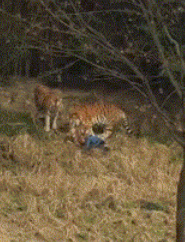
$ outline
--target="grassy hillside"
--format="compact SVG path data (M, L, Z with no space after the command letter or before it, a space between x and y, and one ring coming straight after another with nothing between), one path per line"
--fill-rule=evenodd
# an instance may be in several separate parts
M85 151L72 143L64 142L65 134L61 129L56 133L47 134L43 131L42 124L37 122L34 118L35 107L34 106L32 92L35 85L35 81L24 82L12 79L13 84L9 86L5 85L0 88L0 101L1 105L0 124L0 229L0 242L23 242L84 241L121 241L171 242L175 240L175 225L176 191L181 165L182 151L176 142L169 141L165 138L155 139L151 138L154 131L156 137L156 128L150 131L148 136L144 135L128 137L123 132L119 132L107 142L111 150L107 152L100 150ZM62 92L57 90L64 99L65 110L61 119L65 122L65 115L74 103L95 98L93 93L76 92L67 90ZM160 137L165 130L157 130ZM142 116L146 118L150 115L146 113ZM156 127L160 127L160 123L155 122ZM133 127L142 126L137 124L133 123ZM126 106L130 103L129 107L133 105L129 100ZM133 110L130 116L132 124ZM117 100L125 98L120 96ZM145 120L145 124L151 123Z

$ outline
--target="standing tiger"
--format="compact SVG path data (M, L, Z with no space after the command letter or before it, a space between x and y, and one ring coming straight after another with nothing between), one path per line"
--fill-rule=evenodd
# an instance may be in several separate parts
M95 135L103 139L104 140L112 135L112 134L115 130L117 125L121 123L125 128L127 132L127 133L131 133L128 122L127 117L124 111L123 111L118 107L113 104L106 103L102 102L96 102L93 104L86 104L74 107L74 108L70 115L70 123L72 127L72 128L75 132L75 127L78 127L79 125L84 127L84 133L89 136ZM74 131L74 135L75 137L75 133Z
M59 115L60 109L62 106L62 99L58 97L58 96L55 92L55 91L43 85L39 84L38 84L35 89L34 92L34 98L37 110L40 112L44 113L45 123L44 129L46 132L50 131L50 128L55 129L53 130L57 129L57 120ZM51 124L51 119L53 120Z

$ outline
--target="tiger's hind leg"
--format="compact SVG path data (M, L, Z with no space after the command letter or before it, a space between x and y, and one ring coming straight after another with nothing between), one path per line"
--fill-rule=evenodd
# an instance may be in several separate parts
M121 119L122 127L124 127L124 130L125 128L127 134L130 135L132 132L131 127L130 129L129 123L127 117L125 113L122 113L121 118L120 116Z

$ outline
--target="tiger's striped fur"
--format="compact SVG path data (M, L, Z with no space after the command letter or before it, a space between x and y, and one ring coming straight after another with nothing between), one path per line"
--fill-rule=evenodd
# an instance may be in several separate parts
M38 112L42 112L44 114L45 122L44 130L47 132L50 131L50 124L52 127L52 129L57 129L57 121L59 114L60 109L62 106L62 99L58 97L58 95L51 89L43 85L39 84L38 84L35 89L34 92L34 98L36 107L38 111ZM51 123L51 118L53 119L52 124Z
M127 133L131 133L129 126L127 117L124 111L123 111L118 107L116 105L102 102L97 102L93 104L86 104L74 107L74 108L70 115L70 121L71 125L74 129L80 125L83 126L85 131L86 135L96 135L105 140L106 138L110 137L115 130L116 126L120 123L124 126L127 131Z

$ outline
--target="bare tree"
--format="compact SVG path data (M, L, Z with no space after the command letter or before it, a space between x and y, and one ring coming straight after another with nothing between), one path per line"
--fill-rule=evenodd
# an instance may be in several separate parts
M165 122L172 135L183 148L185 153L185 142L184 135L185 123L184 82L185 64L181 49L182 45L174 27L180 20L179 16L184 13L184 8L183 4L175 5L175 2L148 0L148 1L122 1L122 8L112 9L104 9L100 11L84 13L75 2L70 2L73 12L69 15L61 6L58 10L50 8L46 1L40 0L40 3L53 20L52 24L57 34L61 36L68 35L68 43L53 43L50 47L53 53L65 53L92 65L104 76L118 79L122 81L127 82L149 99L152 105L161 116ZM143 70L140 64L141 59L145 59L145 65L149 66L153 64L153 59L157 59L162 75L168 77L181 104L181 113L182 131L177 130L175 125L169 114L164 109L164 103L160 104L154 94L151 86L152 82L149 74ZM185 241L185 157L178 187L177 206L177 242ZM116 30L123 38L121 44L116 45L113 34L113 28L118 28ZM116 18L122 18L125 33L115 25L117 22ZM73 46L74 42L69 42L70 38L74 38L77 43ZM137 33L141 38L137 42ZM171 8L165 8L165 3ZM113 26L111 23L111 18L113 21Z

